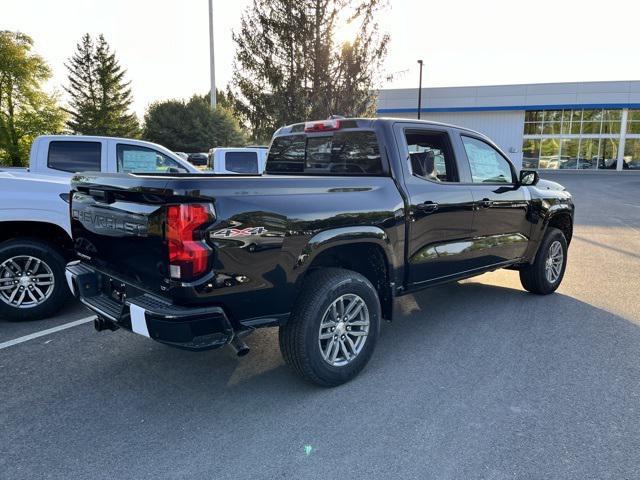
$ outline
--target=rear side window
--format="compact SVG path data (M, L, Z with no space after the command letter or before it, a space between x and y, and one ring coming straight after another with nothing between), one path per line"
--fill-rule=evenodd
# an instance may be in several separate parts
M293 135L275 138L269 151L266 169L267 173L285 174L340 175L346 176L357 175L384 175L385 173L376 134L370 131L349 131L317 136Z
M97 142L69 141L52 141L49 145L48 157L47 164L49 168L73 173L85 171L101 171L101 143Z
M253 174L258 173L258 160L256 152L226 152L225 157L225 170L237 173L242 173Z
M453 182L457 181L457 177L454 160L450 143L446 132L440 132L421 130L407 131L405 135L413 174L421 178L437 182Z

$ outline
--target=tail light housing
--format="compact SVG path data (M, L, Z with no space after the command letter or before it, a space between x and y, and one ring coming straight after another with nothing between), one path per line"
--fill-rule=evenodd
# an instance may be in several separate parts
M187 280L192 280L206 272L212 250L204 240L203 227L213 220L213 211L211 206L207 204L192 203L190 204L171 205L167 206L166 223L166 236L168 248L169 266L169 274L172 279Z

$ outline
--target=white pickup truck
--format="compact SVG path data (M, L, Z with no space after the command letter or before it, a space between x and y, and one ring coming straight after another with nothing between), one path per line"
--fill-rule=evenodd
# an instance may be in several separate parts
M88 171L117 172L183 172L200 173L196 168L169 150L157 144L129 139L91 136L41 136L35 139L31 148L29 167L25 169L0 167L0 317L12 320L28 320L50 316L61 307L70 295L64 273L65 264L73 257L73 246L71 241L68 197L71 177L77 172Z

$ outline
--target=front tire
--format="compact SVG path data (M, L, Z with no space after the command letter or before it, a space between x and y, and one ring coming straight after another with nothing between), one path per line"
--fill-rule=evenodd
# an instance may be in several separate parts
M381 312L379 299L375 288L364 276L352 271L335 268L324 268L309 274L305 280L289 321L280 327L279 336L280 349L286 363L305 379L322 387L333 387L347 382L359 374L371 358L379 335Z
M15 239L0 244L0 317L15 321L22 321L39 319L49 317L58 311L70 296L70 292L65 279L65 261L61 254L51 245L36 239Z
M561 230L553 227L549 227L539 247L534 263L520 270L520 278L522 286L529 292L542 295L546 295L554 292L559 286L562 281L565 272L567 259L567 244L566 239Z

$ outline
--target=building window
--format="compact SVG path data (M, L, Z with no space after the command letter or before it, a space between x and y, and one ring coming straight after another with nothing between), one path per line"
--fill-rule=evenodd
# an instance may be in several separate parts
M640 170L640 139L632 138L634 139L627 139L625 143L623 169L627 169Z
M523 159L522 163L523 169L537 169L540 155L540 144L541 140L537 139L525 139L523 146Z
M636 109L630 109L628 113L627 134L640 134L640 110Z
M534 110L525 112L525 118L523 148L523 168L558 169L616 169L618 149L621 131L622 109L565 109L563 110ZM628 132L634 131L640 134L640 110L629 111Z

